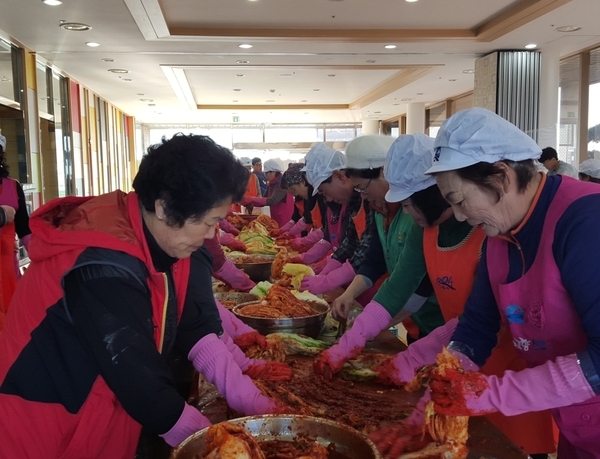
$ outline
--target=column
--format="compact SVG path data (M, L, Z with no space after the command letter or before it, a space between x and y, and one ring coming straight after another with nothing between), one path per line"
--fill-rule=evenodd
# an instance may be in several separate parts
M541 63L540 97L539 116L539 128L538 143L542 148L550 146L558 150L558 127L559 87L560 55L556 52L542 52Z
M376 119L370 119L366 120L362 120L362 135L378 135L380 132L380 121Z
M411 103L407 105L406 128L406 134L425 133L425 103Z

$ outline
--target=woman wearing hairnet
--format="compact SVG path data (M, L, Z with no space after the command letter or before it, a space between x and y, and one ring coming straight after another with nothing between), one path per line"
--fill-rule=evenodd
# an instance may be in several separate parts
M58 198L39 208L31 219L30 265L17 288L0 341L0 427L4 457L84 458L133 458L142 426L159 435L172 447L211 423L179 394L167 362L174 351L185 356L206 379L214 383L233 408L248 415L279 411L277 403L261 394L250 378L242 374L242 366L249 363L220 326L210 285L211 260L202 242L213 237L216 224L224 217L231 203L241 198L249 174L230 152L207 137L178 135L150 148L143 158L130 193L116 191L99 196Z
M292 216L294 208L294 204L292 196L287 193L281 186L282 174L282 167L276 160L270 159L264 163L264 172L268 180L268 184L266 197L244 197L240 203L244 206L252 205L258 207L270 206L271 217L277 222L280 227L288 223Z
M482 228L488 237L484 244L473 288L448 348L470 366L483 366L497 342L497 335L502 323L511 332L514 345L527 364L527 369L507 372L501 377L478 374L448 374L430 381L431 396L439 413L455 415L480 415L498 411L509 416L535 411L550 409L560 430L558 457L565 459L600 458L599 426L600 420L600 296L598 288L600 281L600 241L596 234L600 221L600 191L597 186L562 176L547 176L536 171L533 161L542 152L533 140L506 120L485 109L476 108L457 113L444 122L436 138L434 164L428 172L434 175L443 195L453 208L456 218ZM475 385L464 385L465 376L475 381ZM485 388L475 394L469 389L475 386ZM463 400L459 405L448 400Z
M422 229L422 238L416 232L409 234L406 244L411 247L415 240L422 247L421 252L423 256L421 271L426 271L435 291L446 325L439 327L426 337L411 344L408 349L387 360L375 370L379 375L379 381L388 384L403 386L412 380L416 370L424 365L433 364L437 355L449 341L473 284L482 243L485 236L483 230L455 218L449 204L445 201L433 177L425 173L433 164L433 140L421 134L412 136L401 136L393 146L401 154L388 154L385 169L385 175L390 188L385 198L389 202L401 202L405 212L409 214ZM537 413L530 413L509 418L499 413L490 414L487 418L515 443L536 459L547 457L545 453L554 451L551 416L548 411ZM525 361L518 356L509 333L502 329L498 345L481 371L485 374L502 375L507 369L518 370L525 368ZM391 449L402 444L407 439L397 435L398 431L420 436L422 432L423 413L421 409L430 398L426 397L407 421L397 428L385 429L371 436L383 453L388 453L387 446ZM421 142L428 148L414 148L409 145L413 142ZM394 443L390 443L390 438L398 437Z
M302 253L290 262L298 263L311 264L323 259L329 252L338 248L341 228L341 222L344 218L344 206L334 203L326 203L323 197L314 191L313 187L307 181L303 163L291 163L284 174L282 186L295 197L299 216L301 210L305 217L299 219L296 223L288 224L289 228L283 227L286 232L281 235L292 239L288 242L291 248ZM312 230L309 234L303 237L297 237L307 228Z
M400 156L408 149L431 150L433 141L428 136L420 135L402 135L395 141L390 138L386 139L389 152L381 147L383 136L369 136L363 141L348 147L347 154L348 165L353 168L346 171L356 187L362 191L364 198L374 202L383 213L377 212L375 221L378 237L373 238L367 256L349 287L333 304L332 311L335 318L345 320L355 298L368 288L387 271L390 277L384 281L373 298L356 319L352 328L343 335L338 344L323 352L316 358L314 366L315 373L330 378L341 369L345 362L360 353L366 342L383 330L410 317L418 327L416 339L425 335L445 323L422 262L422 228L416 224L410 216L402 212L401 203L386 203L385 198L389 185L382 169L388 155ZM409 245L411 238L416 242ZM416 237L409 234L416 233Z
M579 180L583 181L587 181L596 183L600 183L600 160L594 159L588 159L581 163L579 167Z

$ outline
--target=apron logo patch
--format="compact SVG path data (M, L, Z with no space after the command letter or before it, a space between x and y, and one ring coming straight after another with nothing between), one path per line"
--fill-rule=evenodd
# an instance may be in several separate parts
M453 287L453 283L452 276L445 276L441 277L437 277L436 280L437 284L443 289L448 290L457 290Z
M547 346L545 341L543 340L533 340L533 345L535 350L547 350Z
M515 338L517 337L513 338L513 343L516 348L520 350L527 351L529 350L532 342L524 338Z
M525 315L523 310L520 306L516 305L509 305L506 309L506 316L509 323L522 324L524 323L524 319Z

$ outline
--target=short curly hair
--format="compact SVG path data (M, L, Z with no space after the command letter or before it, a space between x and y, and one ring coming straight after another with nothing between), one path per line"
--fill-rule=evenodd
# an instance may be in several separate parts
M162 138L162 143L151 146L143 157L137 174L133 182L133 188L138 195L140 202L147 211L154 213L156 200L163 200L167 225L182 227L188 219L199 220L211 209L227 202L239 202L243 197L249 177L249 172L228 149L217 144L207 136L177 134L169 139Z

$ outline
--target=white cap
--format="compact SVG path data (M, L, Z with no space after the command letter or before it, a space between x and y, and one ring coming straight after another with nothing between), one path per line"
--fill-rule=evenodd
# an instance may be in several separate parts
M347 168L352 169L374 169L385 166L387 153L394 141L394 137L379 135L365 135L356 138L348 143L345 151L346 155Z
M0 145L2 148L5 153L6 151L6 137L2 135L0 135Z
M245 167L251 167L252 165L251 158L247 157L241 157L240 160L241 164Z
M263 172L283 172L283 169L281 165L274 159L270 159L265 162L263 166Z
M579 173L587 175L594 178L600 179L600 160L596 159L589 159L582 162L579 166Z
M415 193L436 184L435 178L424 173L433 165L433 149L434 139L424 134L400 135L394 142L388 153L386 163L384 167L384 176L389 185L389 190L384 198L389 202L398 202L406 199Z
M443 123L435 140L434 147L434 160L433 165L427 172L428 174L464 168L480 162L493 163L506 159L516 161L539 158L541 154L541 149L534 140L514 125L491 111L481 108L473 108L458 112Z
M306 172L307 181L314 187L313 196L318 193L318 187L326 180L331 177L334 171L338 170L342 170L346 168L346 158L344 154L327 146L325 143L318 143L310 149L305 158L305 166L302 170Z

